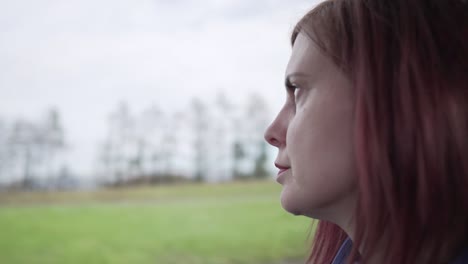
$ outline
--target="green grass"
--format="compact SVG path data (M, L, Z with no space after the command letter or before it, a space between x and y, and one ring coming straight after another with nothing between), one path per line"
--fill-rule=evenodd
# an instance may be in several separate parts
M279 202L280 186L269 182L256 182L213 185L190 185L163 187L148 187L88 192L36 193L12 193L0 195L0 252L0 263L158 263L217 264L280 263L285 259L304 259L309 244L306 240L311 221L302 217L295 217L284 212Z

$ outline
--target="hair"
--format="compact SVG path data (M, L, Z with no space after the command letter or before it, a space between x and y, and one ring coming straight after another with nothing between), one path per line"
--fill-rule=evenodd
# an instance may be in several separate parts
M290 40L293 46L298 34L305 33L352 81L356 96L354 135L359 194L354 216L355 230L352 252L348 263L358 256L365 264L377 249L385 249L383 255L388 263L438 263L447 262L446 256L453 258L468 242L468 6L467 0L328 0L320 4L302 18L295 27ZM317 227L308 263L330 263L347 235L342 229L333 223L321 220ZM364 245L364 252L357 252Z

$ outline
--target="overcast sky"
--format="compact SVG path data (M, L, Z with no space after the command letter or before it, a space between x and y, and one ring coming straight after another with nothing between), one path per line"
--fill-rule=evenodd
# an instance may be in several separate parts
M289 35L296 21L319 1L292 0L206 0L202 1L188 0L65 0L18 0L12 1L0 0L0 117L9 119L18 118L39 119L44 111L51 106L57 107L61 113L69 142L74 146L74 156L80 164L90 164L96 143L105 136L107 117L120 101L126 101L136 113L153 104L168 110L183 108L193 96L210 100L221 90L234 100L241 102L252 91L262 94L269 103L273 111L277 111L282 104L285 94L283 84L284 72L290 52Z

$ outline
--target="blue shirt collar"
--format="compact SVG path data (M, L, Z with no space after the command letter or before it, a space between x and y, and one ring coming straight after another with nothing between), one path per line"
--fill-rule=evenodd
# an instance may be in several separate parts
M333 261L332 260L332 264L346 264L346 260L350 253L351 253L352 245L352 241L349 237L345 239L345 240L340 247ZM468 264L468 247L467 247L449 264Z
M345 239L345 240L340 247L333 261L332 260L332 264L345 264L347 256L351 253L352 245L353 245L351 240L349 237Z

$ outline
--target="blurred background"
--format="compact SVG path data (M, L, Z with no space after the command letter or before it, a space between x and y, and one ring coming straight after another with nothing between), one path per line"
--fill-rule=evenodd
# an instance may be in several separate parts
M273 164L277 150L263 142L263 133L281 107L285 97L284 72L290 53L289 36L296 22L319 1L241 0L148 0L134 1L124 0L12 1L0 0L0 234L0 263L248 263L281 264L302 263L308 252L309 220L289 215L282 210L279 200L281 187L274 181L276 170Z

